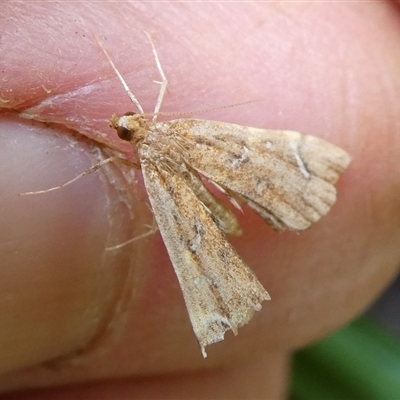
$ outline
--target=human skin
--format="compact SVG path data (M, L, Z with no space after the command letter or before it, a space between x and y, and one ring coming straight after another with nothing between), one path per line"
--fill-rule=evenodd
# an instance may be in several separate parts
M5 112L0 115L1 186L0 357L0 392L42 387L39 392L22 394L23 399L201 398L284 398L291 351L323 336L356 316L377 297L398 271L400 255L400 176L398 166L400 150L400 20L398 5L387 1L364 3L340 3L204 4L121 3L5 4L0 12L2 32L0 47L0 100ZM225 341L207 348L208 358L204 361L190 326L178 284L158 232L111 255L104 247L122 241L121 237L144 232L150 222L145 190L140 180L128 187L134 215L131 219L117 186L105 186L106 172L94 173L57 192L19 198L18 193L59 185L92 165L92 145L126 151L129 145L121 143L105 121L113 113L134 110L92 35L97 34L146 110L151 110L157 95L157 70L143 29L151 33L170 84L162 110L187 111L264 98L249 105L213 111L198 117L273 129L291 129L321 137L346 149L354 160L338 183L338 201L327 216L303 233L274 233L262 220L247 209L239 218L245 233L231 242L273 297L235 337L228 332ZM33 120L21 119L22 111ZM51 122L48 126L33 121Z

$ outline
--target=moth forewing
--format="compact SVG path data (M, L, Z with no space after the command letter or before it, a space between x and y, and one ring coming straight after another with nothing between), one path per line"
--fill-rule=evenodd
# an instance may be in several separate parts
M252 271L243 261L226 239L205 208L181 175L168 168L163 168L163 164L155 162L160 156L144 145L139 152L145 185L155 217L180 285L193 329L201 348L204 357L206 357L205 347L213 343L223 340L226 331L231 330L236 334L238 328L247 323L251 318L254 312L260 310L262 301L270 299L268 294Z
M170 120L170 129L185 138L186 145L183 157L188 164L209 179L239 195L277 230L289 229L296 230L306 229L328 212L336 200L336 190L334 186L340 175L348 166L351 159L345 151L321 139L291 131L268 130L246 127L228 123L190 119Z

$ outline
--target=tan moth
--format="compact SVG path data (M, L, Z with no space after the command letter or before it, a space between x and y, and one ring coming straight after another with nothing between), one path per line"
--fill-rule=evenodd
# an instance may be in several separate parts
M225 331L232 330L236 336L238 328L249 322L254 312L261 309L261 303L270 297L251 269L247 266L227 240L225 234L241 235L241 228L233 212L213 196L203 183L202 177L214 184L239 208L236 198L247 204L277 231L288 229L298 231L306 229L328 212L337 199L334 185L350 163L350 157L344 150L321 139L291 131L267 130L214 121L195 119L179 119L157 123L157 115L170 115L159 111L167 86L167 81L151 38L147 33L162 82L154 113L146 114L102 45L98 42L130 98L141 113L111 116L110 124L117 132L119 137L130 142L136 154L137 165L142 171L145 185L155 218L179 282L193 329L201 348L202 354L206 357L205 347L224 339ZM96 170L105 163L116 159L110 158L94 166L79 177ZM74 182L78 177L63 185Z

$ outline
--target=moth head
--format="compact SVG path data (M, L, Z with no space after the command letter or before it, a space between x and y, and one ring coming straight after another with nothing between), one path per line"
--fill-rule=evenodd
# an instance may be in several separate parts
M141 131L143 127L143 119L137 114L133 112L128 112L120 117L115 114L113 114L110 120L110 127L116 130L118 135L120 139L127 141L131 141L137 133Z

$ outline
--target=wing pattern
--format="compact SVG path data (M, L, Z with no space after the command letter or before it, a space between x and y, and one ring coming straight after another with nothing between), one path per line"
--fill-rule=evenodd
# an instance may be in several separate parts
M160 156L148 146L142 146L140 150L141 165L145 184L156 220L180 284L193 329L201 347L203 356L206 356L205 346L223 340L225 332L230 329L236 334L238 328L250 320L254 312L261 309L261 302L270 298L268 294L252 271L243 261L226 239L224 235L214 222L206 208L195 195L183 176L168 168L163 168L163 163L155 162Z
M336 190L334 186L340 175L349 165L350 157L344 150L321 139L291 131L281 131L252 128L231 124L204 120L180 119L169 122L169 129L182 139L183 157L186 163L213 182L238 194L275 229L280 230L288 229L297 230L306 229L328 212L336 200Z

